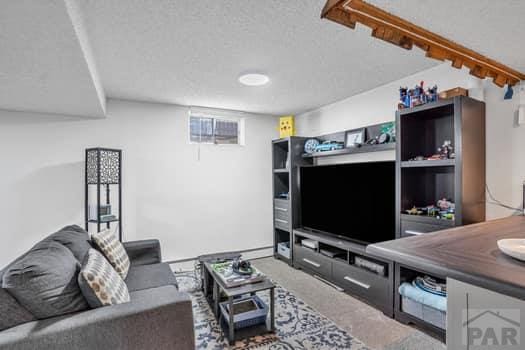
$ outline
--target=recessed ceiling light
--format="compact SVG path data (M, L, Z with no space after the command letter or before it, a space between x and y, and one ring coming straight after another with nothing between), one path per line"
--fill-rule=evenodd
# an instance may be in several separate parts
M247 74L244 74L239 77L239 82L244 85L249 86L261 86L266 84L269 82L269 78L267 75L256 73L251 73Z

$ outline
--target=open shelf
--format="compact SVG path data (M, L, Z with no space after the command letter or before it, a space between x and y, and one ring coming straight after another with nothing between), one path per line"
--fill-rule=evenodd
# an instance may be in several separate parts
M111 220L106 221L96 220L88 220L89 223L98 223L100 222L102 224L116 222L120 221L118 220L120 219L116 218Z
M456 162L455 163L455 159L444 159L440 160L433 160L411 161L402 161L401 164L401 168L407 168L428 167L434 167L451 166L455 166Z
M400 215L402 219L402 220L415 222L432 225L437 225L444 226L453 227L455 224L454 220L444 219L439 219L431 216L423 215L410 215L405 213L401 213Z
M290 170L286 168L283 168L279 169L274 169L273 172L276 173L288 173L289 171Z
M283 193L288 193L288 195L290 191L289 182L289 176L288 172L275 172L274 175L274 198L280 198L279 195Z
M402 117L402 121L399 126L401 136L398 142L400 142L400 155L399 159L404 163L419 156L429 157L437 153L438 148L442 146L445 140L451 141L452 145L456 147L455 138L455 125L454 104L444 104L432 109L427 106L424 109L414 108L410 110L403 110L399 112Z
M302 156L305 158L314 158L332 156L342 155L349 154L354 154L371 152L375 152L391 150L395 150L395 143L385 143L387 144L369 145L363 145L359 147L354 147L331 151L318 152L310 154L303 154Z
M286 169L288 165L289 153L289 141L286 139L273 143L273 169Z
M395 298L395 318L399 321L406 324L413 324L427 332L436 338L444 342L446 335L446 330L422 319L407 311L404 307L401 295L396 287ZM440 276L431 275L413 268L404 266L398 264L396 267L396 278L398 287L405 282L410 283L418 276L431 276L441 283L445 282L446 279Z
M413 207L425 207L436 203L439 199L446 198L455 201L455 174L454 167L412 167L402 169L401 178L401 211L409 210Z

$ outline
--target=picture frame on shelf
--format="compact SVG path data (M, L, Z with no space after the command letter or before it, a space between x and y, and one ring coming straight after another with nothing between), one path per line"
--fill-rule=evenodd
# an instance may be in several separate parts
M366 129L364 128L359 128L361 129L356 129L347 131L345 135L345 147L349 148L353 147L357 147L365 143L365 135Z

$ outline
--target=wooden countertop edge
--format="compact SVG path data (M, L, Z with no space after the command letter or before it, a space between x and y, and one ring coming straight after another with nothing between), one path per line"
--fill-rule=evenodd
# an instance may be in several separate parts
M520 285L492 278L487 276L464 271L455 267L450 267L434 261L430 258L427 258L416 255L410 255L404 252L388 247L382 247L380 243L368 245L366 248L366 253L379 258L390 260L407 267L434 275L441 278L451 278L483 288L502 294L520 299L525 300L525 288ZM398 239L395 244L401 244Z

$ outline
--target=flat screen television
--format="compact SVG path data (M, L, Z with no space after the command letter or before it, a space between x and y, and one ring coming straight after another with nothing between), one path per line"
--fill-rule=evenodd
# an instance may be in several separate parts
M391 161L374 162L316 166L305 166L300 169L301 211L301 223L303 228L315 230L334 235L362 244L368 244L395 239L395 162Z

